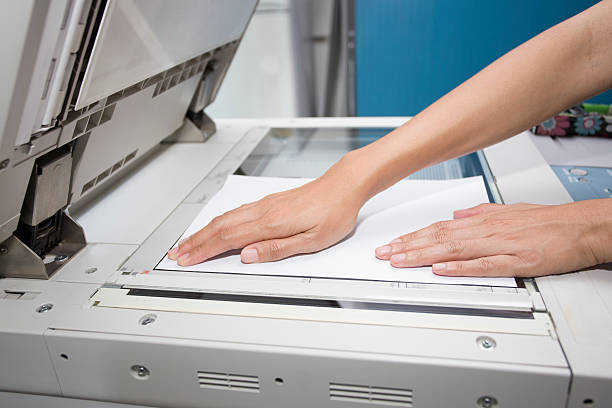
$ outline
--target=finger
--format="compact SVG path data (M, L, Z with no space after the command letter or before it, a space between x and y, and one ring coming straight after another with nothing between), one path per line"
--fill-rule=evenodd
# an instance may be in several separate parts
M172 250L168 254L170 258L175 260L180 258L194 249L204 244L221 231L229 229L239 225L253 221L259 218L261 211L257 208L256 203L249 203L216 217L202 229L179 243L176 250Z
M500 204L490 203L484 203L474 207L463 209L457 210L453 212L454 219L458 219L470 217L476 215L498 211L504 208L505 206Z
M390 262L393 267L414 267L431 265L435 263L450 261L456 261L467 260L504 253L503 243L497 242L494 243L490 240L481 239L477 240L461 240L449 241L439 244L415 250L396 253L390 257Z
M477 223L473 219L467 218L468 219L452 220L445 220L436 222L428 226L401 236L391 241L390 244L411 241L431 235L438 235L443 238L448 232L461 228L468 227Z
M519 259L515 256L509 255L497 255L462 261L455 261L433 264L432 269L434 274L446 276L499 277L524 276L524 270Z
M476 224L459 228L455 228L441 229L431 226L421 230L419 234L415 234L417 238L398 240L393 243L382 246L376 249L375 253L378 259L389 260L393 255L430 248L445 248L452 250L458 246L461 241L482 240L490 238L498 233L497 229L488 228L486 224Z
M380 259L387 260L394 254L408 250L412 250L459 239L469 239L475 236L473 229L478 223L476 220L468 218L462 220L440 221L421 229L399 237L393 240L388 244L376 248L375 255Z
M179 250L178 246L182 241L174 247L170 249L167 253L168 258L172 260L176 260L178 256L178 252Z
M255 243L244 248L241 253L241 258L242 262L247 264L256 263L276 261L298 254L315 252L318 248L312 247L312 240L307 233L301 233L293 236L281 239L273 239Z
M174 260L178 259L179 255L179 250L181 246L185 244L190 237L181 240L177 243L175 247L168 251L167 256L168 254L169 259ZM192 236L194 235L196 234L192 234Z
M230 250L242 248L248 245L273 238L285 238L284 233L276 228L269 228L264 218L234 226L224 227L220 229L206 241L197 246L193 247L178 258L178 264L181 266L188 266L203 262L206 260Z

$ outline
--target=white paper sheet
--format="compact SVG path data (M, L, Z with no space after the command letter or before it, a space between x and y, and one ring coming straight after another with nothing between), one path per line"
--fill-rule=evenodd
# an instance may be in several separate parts
M440 220L452 219L452 210L471 207L489 200L481 177L452 180L404 180L376 196L364 205L360 211L354 233L347 239L332 247L314 254L299 255L278 262L255 264L243 264L238 253L227 254L194 266L180 267L176 262L165 257L155 269L168 270L235 273L245 274L375 280L429 283L483 285L517 287L514 278L489 278L445 277L432 274L431 267L411 268L394 268L388 262L375 258L374 249L401 235L422 228ZM208 224L214 217L245 203L255 201L269 194L297 187L309 181L308 179L236 176L230 176L223 187L203 209L180 239L186 238Z

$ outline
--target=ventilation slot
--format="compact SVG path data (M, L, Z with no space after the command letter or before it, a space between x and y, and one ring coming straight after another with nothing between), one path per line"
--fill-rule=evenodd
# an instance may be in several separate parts
M88 182L82 187L81 194L82 195L96 185L118 170L123 166L136 157L138 149L129 154L123 159L116 163L111 167L105 170L96 177Z
M355 402L409 408L413 407L413 391L409 389L388 388L382 387L362 385L355 385L334 383L330 383L330 399L334 401Z
M220 389L237 391L252 392L259 393L259 378L255 376L221 373L205 372L199 371L197 373L200 388Z
M212 54L210 53L204 53L199 56L185 62L169 69L153 77L151 81L147 81L147 85L157 84L153 94L153 98L161 94L194 76L203 72Z
M134 151L125 157L124 161L124 165L125 164L131 160L135 157L136 157L137 151L136 149L135 151Z
M78 120L76 123L72 138L76 138L107 122L111 120L114 113L115 108L115 104L107 106L103 109L100 109L93 113Z
M91 180L83 186L81 193L81 195L83 194L92 188L95 184L96 179L92 179L94 180Z

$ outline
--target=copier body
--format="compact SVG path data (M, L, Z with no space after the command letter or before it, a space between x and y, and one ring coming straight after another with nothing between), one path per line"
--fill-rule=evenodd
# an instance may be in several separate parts
M256 1L57 0L8 2L10 12L2 13L3 24L14 32L14 41L4 46L9 91L2 95L0 154L0 274L0 404L66 404L66 398L151 406L196 407L347 406L398 407L586 406L610 403L611 326L609 272L597 269L563 276L520 280L518 288L258 276L160 271L154 267L230 173L258 175L290 156L306 166L275 166L274 175L315 177L349 150L369 141L410 118L210 119L203 111L214 99L254 9ZM487 183L492 201L557 204L572 200L525 133L437 169L462 168L470 162Z

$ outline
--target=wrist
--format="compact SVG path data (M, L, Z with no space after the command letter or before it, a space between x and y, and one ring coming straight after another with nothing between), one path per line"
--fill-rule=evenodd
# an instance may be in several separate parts
M351 188L353 195L363 204L375 195L389 187L405 177L422 168L435 163L441 158L451 157L444 146L439 143L431 143L427 137L416 137L417 134L437 134L429 129L414 118L375 142L349 152L325 174L328 175L341 174L339 183Z
M608 263L612 262L612 197L605 199L599 199L582 202L586 207L587 212L584 214L590 221L590 225L588 237L589 246L598 264Z
M371 158L361 149L357 149L349 152L345 155L325 173L324 178L335 178L335 183L341 191L344 198L353 200L360 207L379 191L375 191L375 182L376 176Z

